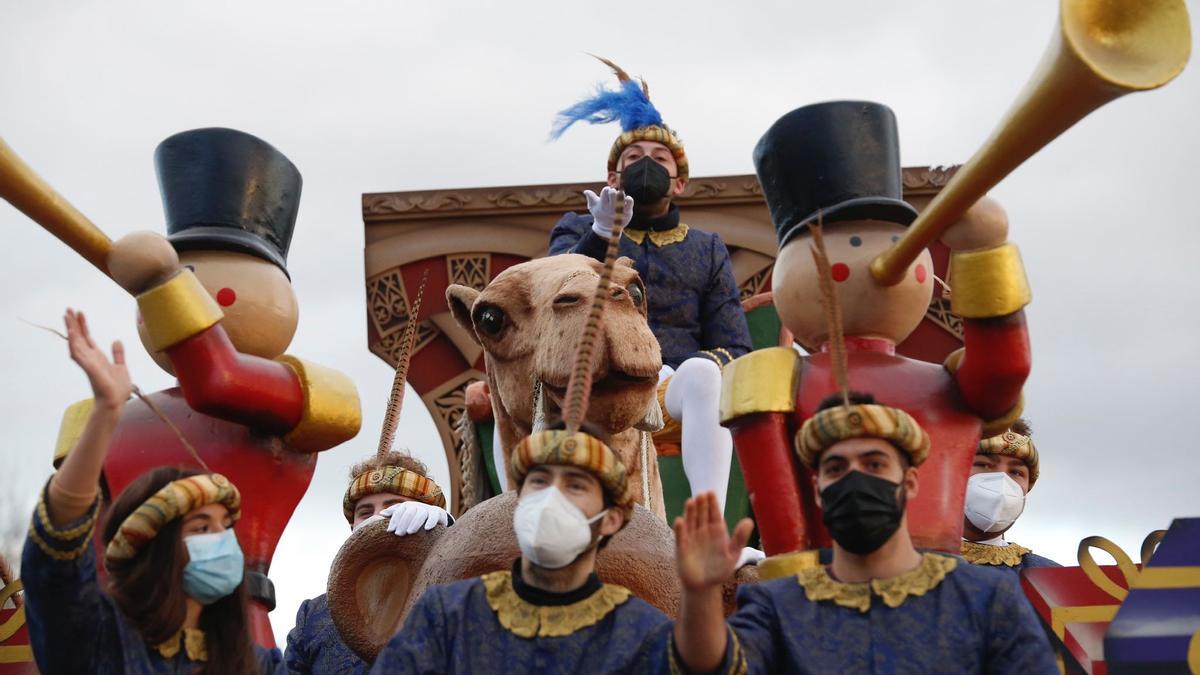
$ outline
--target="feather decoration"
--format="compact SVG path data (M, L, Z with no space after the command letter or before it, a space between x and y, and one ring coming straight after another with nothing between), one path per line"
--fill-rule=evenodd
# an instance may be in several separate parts
M615 200L616 211L613 231L609 239L603 267L583 334L580 339L564 399L563 417L568 434L579 430L585 418L592 386L594 364L600 342L603 315L609 300L612 278L623 228L624 192L618 191Z
M650 126L663 126L662 116L649 99L649 86L643 81L635 81L621 68L609 60L592 55L611 68L619 81L619 87L616 91L605 88L603 84L597 85L595 94L559 112L552 127L551 138L556 140L574 123L582 121L591 124L604 124L616 121L620 123L623 132Z
M428 268L423 273L416 297L412 305L401 344L401 350L398 356L396 370L386 410L377 453L382 457L391 451L397 429L404 397L406 380L415 340L419 313L428 279Z
M836 378L844 406L849 407L848 362L843 334L841 310L832 282L831 267L827 256L823 238L823 225L821 213L818 212L817 222L808 226L814 238L809 250L817 267L819 288L821 295L821 303L825 312L829 335L830 352Z

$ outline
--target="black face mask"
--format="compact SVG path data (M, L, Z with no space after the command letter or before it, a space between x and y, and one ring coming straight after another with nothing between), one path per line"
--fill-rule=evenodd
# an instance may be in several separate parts
M826 487L820 494L823 507L823 520L833 539L845 550L858 555L864 555L879 549L898 529L905 510L906 494L899 484L857 471L852 471L840 480Z
M633 198L636 206L648 206L654 204L667 197L671 186L671 179L667 170L657 162L648 156L640 159L624 168L621 174L621 188L625 193Z

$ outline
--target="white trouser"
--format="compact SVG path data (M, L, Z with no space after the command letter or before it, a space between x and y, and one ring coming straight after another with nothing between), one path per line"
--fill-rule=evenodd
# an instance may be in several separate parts
M714 491L720 507L724 511L731 465L733 446L730 432L719 424L719 406L721 387L721 369L711 359L696 357L684 361L671 377L664 396L667 412L682 425L682 459L685 473L694 496L706 491ZM670 374L665 366L660 378Z
M507 478L507 465L499 431L499 424L493 424L493 436L492 451L495 468L501 492L506 492L510 488Z

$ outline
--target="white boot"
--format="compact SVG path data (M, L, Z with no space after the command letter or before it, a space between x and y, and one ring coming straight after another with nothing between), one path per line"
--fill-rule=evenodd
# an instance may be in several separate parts
M682 459L685 473L694 496L706 491L714 492L722 512L725 506L733 449L731 433L719 424L719 406L721 387L721 369L711 359L696 357L683 362L671 377L664 397L668 413L680 422L682 431Z

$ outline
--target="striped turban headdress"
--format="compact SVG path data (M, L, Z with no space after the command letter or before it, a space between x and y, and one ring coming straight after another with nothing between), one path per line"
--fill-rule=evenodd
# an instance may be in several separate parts
M389 493L442 508L446 509L446 499L440 487L431 479L414 471L396 465L385 465L361 473L350 482L343 500L343 510L347 521L353 523L354 506L359 499L370 494Z
M804 422L795 439L796 450L800 460L806 466L815 467L821 453L838 442L853 438L877 438L888 441L899 450L907 454L914 466L920 465L927 457L930 447L930 437L908 413L900 409L878 404L857 404L849 406L839 405L818 412Z
M564 430L548 430L535 433L521 440L513 450L510 461L517 485L521 485L532 468L541 465L563 465L577 467L589 472L597 478L608 497L622 510L624 517L623 527L631 520L633 513L634 495L629 488L626 469L611 449L600 440L584 432L571 433Z
M981 440L977 448L976 454L991 455L1005 455L1014 457L1025 463L1029 470L1029 486L1031 490L1039 475L1039 454L1030 436L1020 434L1010 429L1001 434Z
M105 551L106 564L133 559L146 544L155 537L165 525L200 507L212 504L223 504L228 510L231 518L235 523L240 517L241 498L237 487L220 473L194 475L179 479L167 484L137 508L123 521Z

